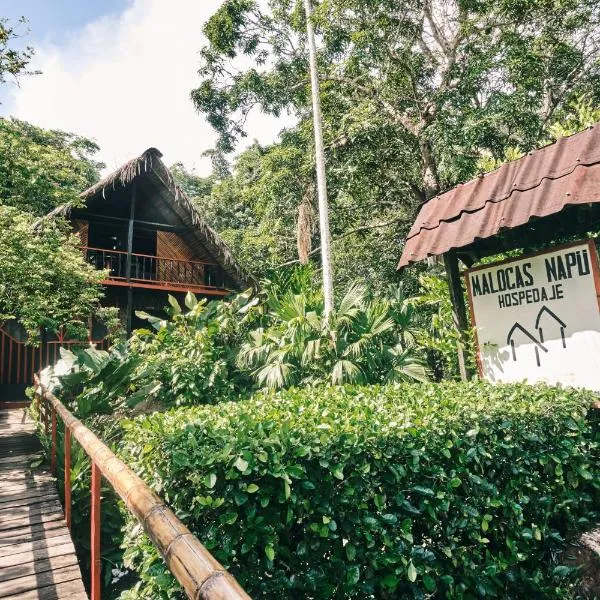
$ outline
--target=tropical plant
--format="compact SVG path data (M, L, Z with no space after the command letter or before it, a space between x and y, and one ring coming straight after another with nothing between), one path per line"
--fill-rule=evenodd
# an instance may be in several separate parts
M427 374L422 356L415 345L415 338L409 318L410 308L401 303L369 298L363 285L354 285L347 292L328 318L323 317L323 302L321 296L291 289L279 295L271 295L267 300L268 311L264 326L251 332L249 341L242 345L239 356L239 366L250 370L260 386L275 388L326 383L337 385L354 382L369 383L409 379L426 380Z
M596 102L588 95L580 95L574 97L568 105L559 113L558 118L549 129L550 136L555 140L565 136L572 135L599 122L600 120L600 108L597 101Z
M237 371L236 362L237 351L249 326L257 317L258 298L246 292L227 300L209 302L205 299L198 300L190 292L185 297L185 312L175 298L170 296L169 319L161 319L139 311L138 316L147 320L155 330L144 329L136 331L130 341L130 354L136 356L140 363L137 377L144 382L133 397L128 400L130 405L136 404L138 398L151 396L165 406L216 402L238 396L253 386L246 375Z
M452 307L448 291L448 285L445 277L432 274L422 274L419 278L420 292L406 301L417 314L417 322L422 326L419 331L418 342L427 352L427 363L435 380L440 381L444 379L456 379L460 377L457 348L459 344L463 347L468 372L475 373L476 369L475 347L472 332L468 332L466 337L458 331L454 323Z

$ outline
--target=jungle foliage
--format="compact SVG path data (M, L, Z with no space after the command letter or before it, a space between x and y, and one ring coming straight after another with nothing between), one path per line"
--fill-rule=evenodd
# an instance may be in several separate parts
M231 570L253 598L415 598L436 597L459 598L569 598L569 569L552 560L570 533L595 521L600 480L596 456L598 447L586 414L591 397L588 393L538 386L477 384L395 384L386 386L311 388L261 394L239 402L156 413L124 423L123 456L150 485L161 494L212 553ZM125 543L127 564L137 569L141 582L126 598L179 597L176 584L137 523L130 519Z
M419 204L431 195L473 177L481 168L481 158L496 164L548 142L555 122L567 123L574 114L573 99L583 95L595 107L600 100L600 10L596 1L535 2L438 0L407 2L363 0L327 0L313 3L317 33L335 271L338 287L345 289L357 278L381 291L393 277L403 241ZM235 161L229 174L219 173L211 193L199 201L241 260L260 277L266 268L309 257L318 261L319 240L315 217L314 157L303 2L294 0L227 0L203 28L208 42L201 51L200 81L191 98L221 136L216 155L229 152L245 134L244 122L251 109L279 115L289 111L297 123L284 131L279 142L268 147L252 146ZM417 283L411 272L403 275L414 294Z
M65 334L75 336L87 332L89 316L97 311L101 290L99 283L104 277L104 271L97 271L85 262L79 248L79 239L71 233L69 225L60 220L49 220L40 225L31 214L0 203L0 229L2 236L0 247L0 322L13 319L21 324L33 340L39 339L40 327L52 332L62 329Z
M21 120L0 118L0 204L11 206L38 216L44 215L54 208L66 203L78 204L80 193L99 180L100 170L105 166L93 159L99 148L95 142L83 137L57 130L46 130Z
M404 298L399 291L388 299L372 297L360 286L352 287L329 318L324 318L322 294L310 286L311 270L305 268L278 275L268 282L260 296L246 292L225 300L208 302L187 293L184 307L170 296L169 319L141 313L137 315L148 320L149 328L136 330L124 347L118 345L108 351L88 349L78 351L69 368L77 372L60 378L81 415L128 411L142 402L158 408L214 403L246 397L257 389L361 383L378 383L408 380L429 381L428 351L435 351L426 322L418 320L414 305L416 299Z
M24 328L32 342L37 340L42 329L51 332L61 331L68 336L85 333L90 315L99 313L99 303L102 293L99 283L104 275L87 265L78 247L79 240L72 235L64 219L40 220L39 218L63 203L77 204L81 192L99 179L99 173L103 165L92 158L99 148L94 142L77 135L55 130L46 130L21 120L0 118L0 229L2 236L0 247L0 323L13 319ZM15 26L0 16L0 85L23 76L37 74L27 69L34 52L30 46L18 49L14 40L22 34L27 20L21 19ZM106 316L111 325L115 324L114 313L107 311Z

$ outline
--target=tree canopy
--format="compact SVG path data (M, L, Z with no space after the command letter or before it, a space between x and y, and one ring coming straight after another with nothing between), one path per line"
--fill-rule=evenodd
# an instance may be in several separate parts
M0 203L39 215L45 214L55 207L68 202L76 203L81 192L99 179L100 169L105 166L92 158L100 150L96 143L86 138L74 134L56 130L46 130L21 120L0 118Z
M99 284L104 274L86 263L78 247L79 239L70 233L68 225L60 220L47 220L41 224L36 222L33 216L15 208L0 205L0 229L2 233L2 243L0 247L0 322L13 319L19 322L35 340L41 327L53 332L65 327L65 333L72 335L86 331L89 317L97 310L101 291Z
M591 0L556 3L549 0L477 2L449 0L398 3L391 0L326 0L315 5L314 19L319 37L319 61L334 255L338 281L360 276L376 286L393 277L402 241L421 201L478 173L482 156L505 161L508 148L518 148L522 153L549 140L551 125L572 113L571 100L583 94L596 106L600 97L600 7ZM230 152L245 134L244 124L250 110L257 109L276 115L291 109L299 124L284 133L280 142L267 148L255 147L243 153L234 166L232 176L221 181L211 196L224 194L219 206L243 206L252 226L239 233L240 222L233 219L239 246L273 264L318 255L319 239L312 220L316 209L312 131L304 10L300 1L275 0L265 3L248 0L227 0L204 27L208 42L202 50L201 83L192 93L193 101L219 134L218 152ZM248 162L255 162L248 174Z

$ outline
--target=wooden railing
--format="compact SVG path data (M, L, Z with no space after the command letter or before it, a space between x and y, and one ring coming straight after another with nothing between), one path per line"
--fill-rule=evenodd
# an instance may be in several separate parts
M154 256L145 254L131 253L131 259L130 276L129 280L134 283L143 283L191 285L222 289L225 285L223 270L215 263ZM82 249L85 253L86 260L97 269L107 269L109 273L108 280L127 281L127 265L128 253L124 251L98 248L83 246Z
M60 339L56 340L41 340L37 345L29 344L25 341L19 341L0 325L0 384L23 384L32 385L34 374L49 365L55 364L60 358L60 348L70 349L80 346L87 346L92 344L99 349L108 349L109 343L107 339L81 341Z
M171 573L175 576L190 599L221 600L241 600L250 598L237 582L186 527L154 492L90 430L86 427L50 392L44 387L36 375L35 380L35 400L47 434L51 421L51 470L56 475L57 439L57 415L64 423L64 476L65 519L71 529L71 436L76 439L90 458L92 470L91 493L91 600L101 600L100 577L101 566L100 541L100 482L103 475L123 501L127 509L140 523L163 557Z

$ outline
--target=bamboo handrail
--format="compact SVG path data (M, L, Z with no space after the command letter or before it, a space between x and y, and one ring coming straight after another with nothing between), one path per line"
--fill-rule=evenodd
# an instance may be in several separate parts
M65 428L80 444L92 461L92 470L96 467L124 502L127 509L140 523L163 557L170 571L182 586L189 599L196 600L246 600L250 598L233 577L210 553L153 491L90 430L77 419L50 391L45 388L36 374L35 380L36 399L50 404L53 414L58 414L63 421ZM92 599L94 600L94 589L92 583ZM56 446L52 452L56 457ZM53 435L54 444L57 436Z

